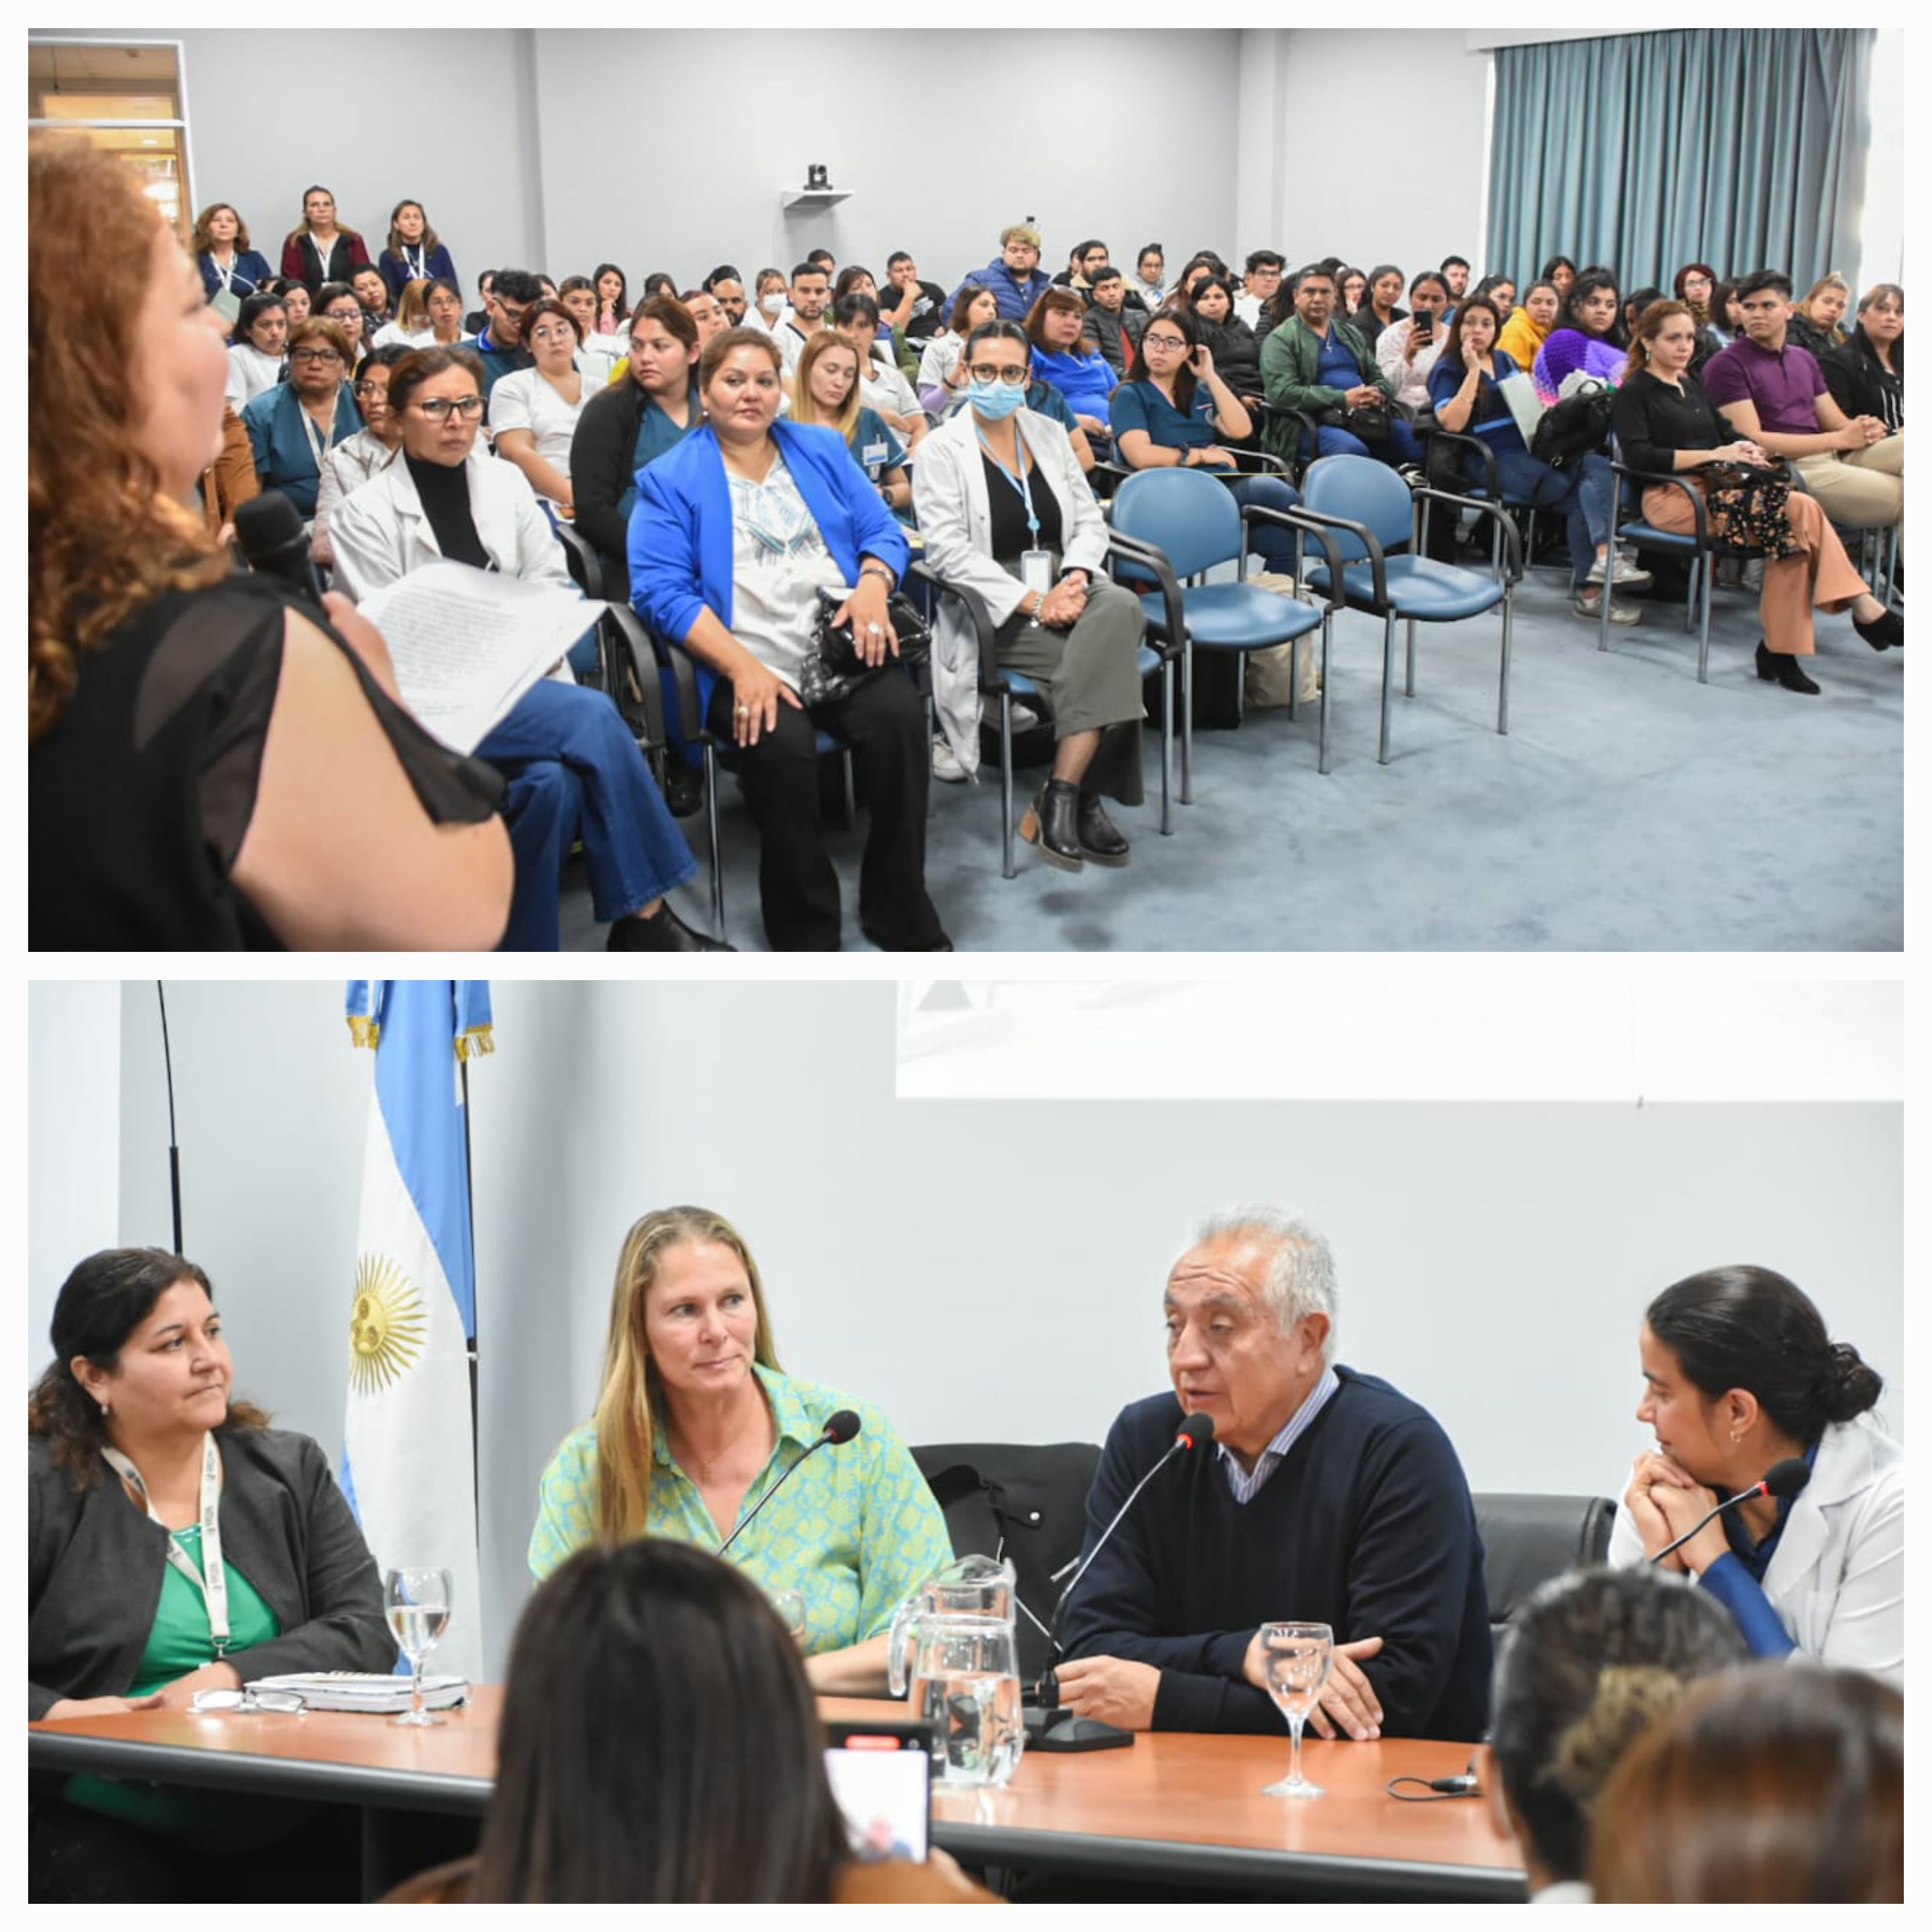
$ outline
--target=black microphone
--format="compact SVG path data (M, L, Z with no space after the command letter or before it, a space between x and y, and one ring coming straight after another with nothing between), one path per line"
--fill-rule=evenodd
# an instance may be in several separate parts
M309 541L298 510L282 492L270 489L237 506L233 520L237 542L251 570L280 579L320 612L323 609L323 586L310 555Z
M1048 1666L1035 1689L1036 1702L1048 1709L1057 1708L1058 1696L1055 1668L1062 1654L1057 1634L1070 1598L1088 1570L1142 1491L1166 1465L1185 1450L1211 1442L1215 1432L1212 1417L1199 1412L1186 1415L1179 1425L1173 1442L1136 1484L1081 1563L1057 1601L1047 1628L1048 1654Z
M857 1413L848 1408L835 1412L826 1419L819 1436L773 1484L748 1516L735 1528L716 1553L722 1558L806 1460L824 1447L844 1444L861 1433L861 1422Z
M1649 1558L1653 1564L1660 1562L1696 1535L1720 1514L1746 1502L1763 1496L1780 1499L1795 1498L1807 1486L1813 1473L1810 1464L1801 1456L1780 1460L1758 1483L1718 1504L1694 1526Z

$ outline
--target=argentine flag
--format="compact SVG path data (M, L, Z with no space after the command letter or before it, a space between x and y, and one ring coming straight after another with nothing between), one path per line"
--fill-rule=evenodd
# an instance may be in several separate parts
M375 1062L350 1317L349 1378L341 1483L380 1569L436 1565L452 1572L453 1593L448 1631L424 1670L478 1677L483 1659L469 1350L475 1333L475 1270L460 1062L492 1048L488 985L483 982L368 980L349 982L348 1021L354 1043L374 1048Z

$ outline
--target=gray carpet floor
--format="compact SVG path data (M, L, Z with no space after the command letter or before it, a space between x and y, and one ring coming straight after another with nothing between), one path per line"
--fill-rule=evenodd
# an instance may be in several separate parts
M1376 763L1382 627L1355 613L1337 618L1333 658L1330 774L1317 774L1315 712L1252 711L1239 729L1196 734L1193 805L1175 807L1174 835L1159 834L1157 734L1145 734L1148 806L1114 814L1135 847L1130 866L1070 875L1044 866L1022 843L1016 879L1000 878L998 766L982 766L977 784L936 785L926 876L946 928L961 952L1244 950L1886 950L1903 947L1903 652L1873 652L1842 616L1818 619L1817 697L1792 694L1755 676L1756 598L1720 590L1713 617L1710 684L1700 686L1682 604L1638 603L1644 619L1598 652L1596 628L1571 614L1563 571L1537 570L1517 591L1508 736L1494 731L1499 628L1495 616L1419 631L1416 696L1395 698L1391 764ZM753 826L728 776L720 811L728 936L743 950L763 950ZM845 886L847 946L865 950L855 908L863 809L856 829L830 820L827 843ZM578 860L566 874L562 928L567 950L602 948ZM691 924L710 927L703 817L682 820L701 868L675 902ZM1042 772L1018 773L1022 800Z

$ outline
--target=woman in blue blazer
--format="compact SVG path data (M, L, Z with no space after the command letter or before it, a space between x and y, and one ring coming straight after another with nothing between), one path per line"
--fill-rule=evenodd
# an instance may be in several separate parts
M763 331L739 328L707 344L699 374L707 422L638 473L628 538L633 604L644 622L696 660L700 706L715 738L734 749L740 783L761 833L760 894L766 936L775 950L838 950L841 940L839 883L822 842L816 734L822 727L850 745L871 817L859 888L861 931L884 950L951 950L924 884L924 832L930 758L920 694L891 662L898 647L886 604L909 555L906 538L835 430L777 421L782 390L778 347ZM873 673L831 695L815 696L815 634L828 590L834 626L846 626Z

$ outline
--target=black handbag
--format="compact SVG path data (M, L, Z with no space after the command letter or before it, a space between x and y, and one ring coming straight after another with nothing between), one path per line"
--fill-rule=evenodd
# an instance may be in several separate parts
M1774 560L1801 554L1804 548L1792 531L1786 508L1791 485L1789 467L1781 460L1767 466L1730 463L1702 466L1700 476L1706 485L1707 503L1718 536L1727 545L1757 550Z
M1374 450L1386 446L1390 437L1391 412L1386 402L1362 406L1333 406L1323 411L1319 421L1324 425L1344 430Z
M801 662L800 693L807 706L844 698L868 680L898 664L926 662L930 654L931 636L924 617L908 599L896 593L888 599L888 619L898 643L896 658L890 652L881 664L866 664L857 650L850 623L835 628L831 618L844 598L837 592L821 592L821 608L812 649Z

